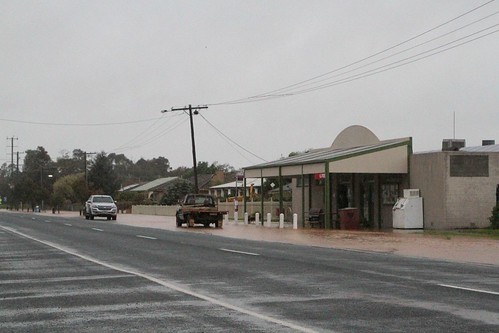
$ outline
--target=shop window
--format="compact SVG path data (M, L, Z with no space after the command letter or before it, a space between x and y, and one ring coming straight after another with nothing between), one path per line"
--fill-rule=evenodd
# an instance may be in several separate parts
M382 204L387 205L394 205L398 199L399 195L399 184L384 184L381 186L382 196Z
M302 187L302 182L305 187L308 187L309 185L309 175L305 175L302 177L297 177L297 187Z

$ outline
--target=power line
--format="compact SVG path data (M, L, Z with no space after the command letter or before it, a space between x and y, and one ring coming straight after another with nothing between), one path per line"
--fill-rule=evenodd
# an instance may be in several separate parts
M383 61L398 55L402 54L419 47L425 45L454 33L475 24L480 22L495 15L499 14L499 10L489 15L480 19L474 21L466 25L443 34L429 40L423 42L411 47L402 50L374 61L365 64L327 78L323 78L317 81L311 82L305 84L295 85L296 89L303 87L310 86L322 82L327 81L333 78L342 76L346 74L354 72L358 70ZM497 25L494 25L490 27L482 30L476 33L482 32L489 29ZM293 95L293 91L292 91L285 95ZM460 38L452 42L456 42L464 38ZM443 47L451 43L447 43L439 47ZM433 49L426 51L427 53L435 49ZM477 33L472 34L465 37L468 37Z
M255 97L251 100L243 99L214 105L222 105L243 104L263 101L271 99L280 98L302 94L326 88L351 82L357 80L375 75L413 63L430 57L450 50L499 32L499 30L496 30L457 44L452 46L448 45L454 44L462 40L491 29L499 25L499 23L486 28L442 45L419 53L415 55L399 60L390 63L367 71L352 75L348 77L306 89L290 91L285 94L275 95L263 95L260 97ZM319 81L313 84L321 83L319 82L330 80L335 77L333 77L326 80ZM444 48L444 49L437 52L429 52ZM409 61L407 60L419 57L419 58ZM345 73L335 76L336 77L344 75ZM431 54L424 56L420 56L429 53ZM366 67L364 65L358 68ZM298 87L296 88L301 88L306 86Z
M342 67L320 75L310 79L300 82L296 84L269 92L269 94L277 93L288 88L296 86L306 82L314 80L339 71L347 68L370 59L394 49L398 47L408 43L442 27L451 23L495 1L496 0L491 0L466 12L443 23L438 25L404 41L364 58ZM485 18L491 17L490 15ZM427 44L423 43L419 45ZM469 26L468 24L464 27ZM493 14L494 16L497 12ZM484 20L482 19L477 21Z
M499 29L458 44L452 46L448 46L455 43L460 40L464 39L476 34L492 28L498 26L499 24L497 24L481 31L461 38L449 43L443 45L417 54L413 56L402 59L361 73L353 75L349 77L314 87L306 89L295 91L291 94L296 95L306 93L350 82L375 75L413 63L447 51L493 34L499 32ZM429 52L443 48L445 49L431 53ZM423 55L427 53L431 54ZM445 48L446 46L450 47Z
M243 147L239 144L223 133L210 122L204 117L205 116L200 115L212 128L224 138L243 150L255 157L265 162L269 162L268 161L264 159L253 153L247 149ZM246 158L244 155L240 154L240 155L246 159ZM250 162L252 161L247 160Z
M349 64L314 77L284 87L248 97L222 102L207 104L210 105L226 105L250 103L291 96L305 92L299 91L293 91L293 89L298 89L304 86L316 84L329 79L323 79L326 76L343 70L387 52L410 42L457 20L495 1L496 0L490 0L447 21L406 40L390 47ZM476 22L481 21L493 15L497 14L497 12L482 19L476 21ZM479 39L478 37L469 42ZM317 90L317 89L312 89L309 91ZM491 34L487 34L483 37L490 35ZM459 45L467 44L466 42ZM317 81L318 79L322 79L321 81ZM470 26L469 24L464 27ZM426 44L425 42L420 45ZM332 85L338 84L337 82ZM346 81L350 82L351 80Z
M118 147L111 150L116 153L126 151L132 149L138 148L146 145L164 136L169 133L176 128L188 120L184 118L174 123L167 122L164 116L162 116L160 122L156 121L134 137L126 142L122 144ZM178 118L179 114L173 117ZM168 125L167 129L164 125Z
M4 118L0 118L0 122L1 121L26 124L33 125L56 126L74 126L78 127L101 126L108 126L125 125L134 124L152 121L156 121L162 118L154 118L144 119L132 121L114 122L98 123L61 123L43 122L29 121L10 119Z

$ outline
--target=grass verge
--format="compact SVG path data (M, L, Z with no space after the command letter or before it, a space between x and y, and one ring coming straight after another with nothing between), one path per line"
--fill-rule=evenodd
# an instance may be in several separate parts
M449 230L441 231L431 230L423 232L425 235L438 236L448 239L450 239L453 237L472 237L499 240L499 229L485 228L487 229L467 229Z

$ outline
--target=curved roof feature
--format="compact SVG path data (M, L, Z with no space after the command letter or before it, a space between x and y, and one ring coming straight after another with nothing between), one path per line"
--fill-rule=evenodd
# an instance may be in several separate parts
M334 149L344 149L377 144L380 142L379 138L370 130L364 126L356 125L348 127L338 134L333 143L331 147Z

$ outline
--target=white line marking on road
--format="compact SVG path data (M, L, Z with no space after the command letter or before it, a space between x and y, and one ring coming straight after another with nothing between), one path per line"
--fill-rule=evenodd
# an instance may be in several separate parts
M198 293L185 288L166 281L164 281L146 274L134 271L130 268L128 269L117 267L90 257L77 253L72 250L61 247L51 242L40 240L11 228L0 226L0 228L7 230L18 235L46 245L66 253L114 270L138 276L168 288L197 298L225 308L241 313L263 320L287 327L301 332L310 333L316 333L313 329L301 326L287 321L272 317L219 300L215 298Z
M463 290L475 292L490 294L495 295L499 295L499 292L488 291L479 289L476 289L463 287L451 285L441 284L437 284L440 286L450 288Z
M72 226L72 224L66 223L63 224L67 226Z
M44 220L45 223L51 223L53 221L48 220Z
M117 274L113 275L104 275L84 276L66 277L44 278L21 279L7 280L0 281L0 285L16 284L41 283L65 282L74 281L82 281L101 280L108 279L131 278L137 278L137 276L132 274Z
M136 237L141 238L155 240L157 240L157 238L153 237L140 235L136 235Z
M96 231L103 232L104 230L103 229L95 228L91 228L91 229Z
M219 250L227 252L235 253L240 254L255 256L259 256L261 254L248 252L234 250L222 248L219 249Z

